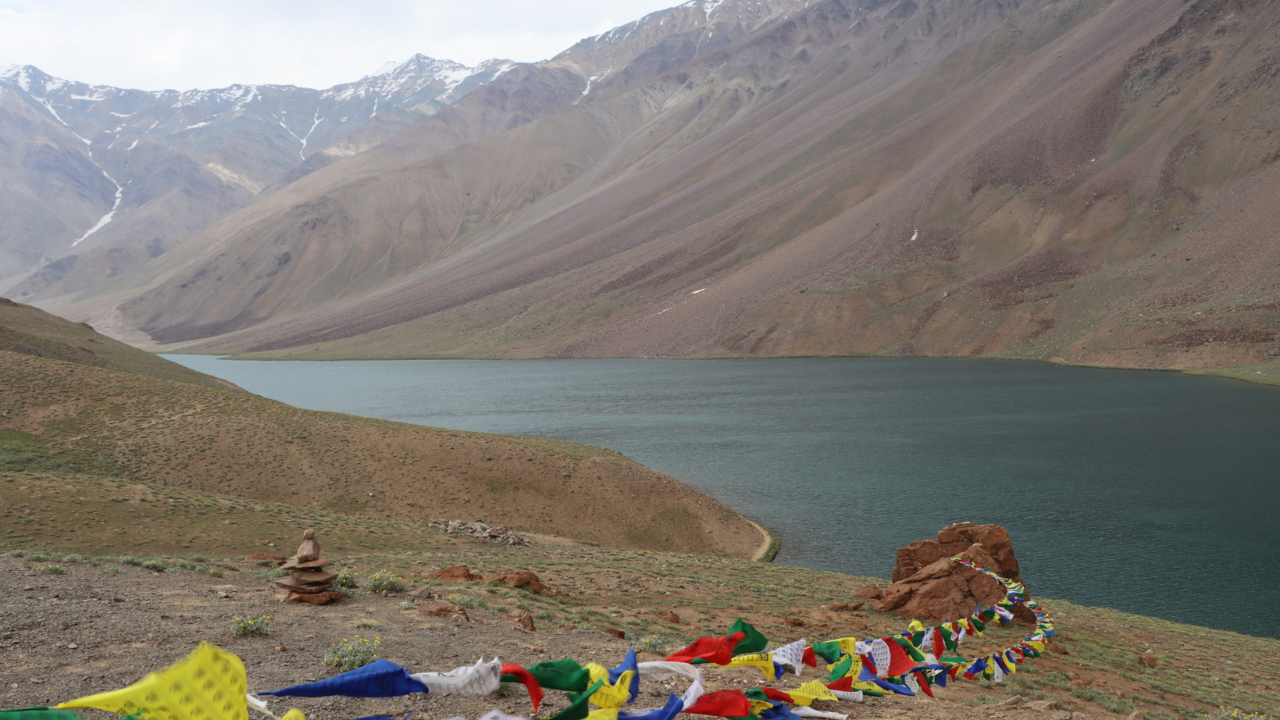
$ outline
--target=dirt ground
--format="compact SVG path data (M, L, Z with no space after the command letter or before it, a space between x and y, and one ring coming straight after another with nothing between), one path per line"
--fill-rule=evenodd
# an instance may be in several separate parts
M361 593L324 607L285 603L266 575L273 569L252 561L208 561L224 578L189 570L163 572L118 562L62 562L63 574L43 574L41 562L0 556L0 655L4 657L0 708L50 705L85 695L121 688L182 658L204 639L244 659L250 691L261 692L332 676L322 659L332 644L356 636L379 638L379 654L413 672L449 670L485 657L527 665L567 657L612 667L633 647L643 660L659 659L699 635L720 635L738 614L759 627L776 645L805 636L818 640L850 635L875 636L899 628L904 620L871 612L835 612L818 602L848 597L861 579L742 561L649 553L631 554L559 544L512 549L460 543L453 552L472 555L477 571L509 568L521 557L557 592L553 597L508 588L412 582L407 593ZM819 703L817 707L862 718L1082 720L1123 714L1151 718L1193 717L1213 709L1214 704L1162 693L1133 680L1126 671L1098 663L1090 649L1092 632L1132 645L1123 628L1136 616L1109 616L1062 604L1070 628L1051 654L1027 663L1021 677L1069 679L1102 700L1084 700L1085 693L1048 695L1029 685L995 686L955 681L934 699L901 697L869 698L863 703ZM345 720L377 714L400 716L413 709L426 718L477 717L490 710L528 716L532 711L523 689L513 685L492 697L416 695L390 699L272 699L276 714L294 706L313 720ZM392 567L413 581L459 557L455 554L412 552L346 565L363 569ZM763 678L754 669L707 667L708 690L759 687ZM1028 629L1009 626L967 646L966 656L1015 643ZM267 636L232 637L227 630L233 617L271 616ZM660 706L669 692L683 693L684 683L643 683L636 708ZM418 603L466 606L471 620L426 616L414 606ZM1239 680L1272 689L1242 705L1273 702L1276 672L1251 673ZM1149 635L1172 672L1171 651L1192 636ZM563 693L548 691L541 715L552 715L567 704ZM538 629L526 633L511 620L519 608L530 609ZM743 596L751 582L776 590L775 599ZM787 676L773 685L784 690L820 675L808 669L802 678ZM655 610L675 610L680 623L651 622ZM625 640L604 632L626 627ZM806 581L823 583L808 592L801 590ZM85 717L110 717L92 710Z

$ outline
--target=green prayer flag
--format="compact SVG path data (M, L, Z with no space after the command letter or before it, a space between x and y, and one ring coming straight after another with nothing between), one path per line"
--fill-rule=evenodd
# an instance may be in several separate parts
M854 656L846 654L844 658L834 666L828 679L829 682L833 682L846 676L853 665Z
M816 655L823 658L828 663L834 663L838 661L843 653L837 640L824 642L813 643L812 647Z
M739 632L745 633L745 637L733 650L734 655L760 653L768 646L768 639L753 627L739 617L729 630L728 634Z
M573 693L569 694L570 704L565 709L550 718L550 720L583 720L590 714L589 698L604 685L604 680L598 680L583 692L579 693Z
M544 688L572 692L581 692L587 689L590 675L589 671L581 667L577 661L569 658L559 660L542 662L527 668L529 672L539 683Z
M57 710L46 707L33 707L24 709L4 710L0 711L0 720L81 720L80 716L70 711Z

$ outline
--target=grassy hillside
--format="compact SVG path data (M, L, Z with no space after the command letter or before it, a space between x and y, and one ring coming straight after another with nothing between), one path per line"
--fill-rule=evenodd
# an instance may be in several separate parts
M224 389L239 390L236 386L226 381L195 371L102 335L86 324L70 322L36 308L0 298L0 350L133 373L157 379L175 381Z
M167 486L92 476L0 473L0 519L13 532L0 539L0 585L12 631L7 706L37 705L125 684L184 655L199 639L214 641L247 659L251 690L266 690L329 675L320 660L330 644L357 634L382 638L381 655L412 670L444 670L495 654L523 665L567 656L614 665L630 646L651 660L699 635L721 633L735 617L745 617L777 644L801 638L869 637L901 629L906 620L866 610L832 611L831 604L853 602L856 589L869 579L728 558L601 548L536 537L530 547L507 547L452 537L417 523L384 521ZM1263 713L1280 706L1280 642L1044 599L1061 633L1047 655L1023 664L1023 670L1006 684L955 682L934 700L894 697L822 707L862 717L908 716L952 720L998 717L1046 720L1055 712L1082 711L1089 717L1194 718L1227 706ZM366 577L376 570L392 571L426 594L354 592L336 605L322 608L279 604L270 582L271 564L240 559L255 552L290 554L307 526L317 526L325 557ZM418 709L433 717L477 717L489 708L527 715L527 700L519 693L480 698L421 696L382 701L296 701L313 720ZM528 568L559 593L539 596L508 588L423 581L434 568L463 563L479 573ZM757 686L762 680L757 670L709 668L709 690ZM272 615L268 637L233 638L225 630L232 616ZM967 657L1009 645L1027 631L1011 625L962 646ZM54 621L49 613L68 599L115 598L115 602L84 605L94 621ZM423 616L414 605L443 604L466 609L471 621ZM659 705L669 689L647 682L638 705ZM530 613L538 630L526 634L508 622L522 610ZM775 686L791 689L814 674L784 677ZM561 693L550 693L544 716L564 706ZM1137 658L1151 648L1158 667L1142 667ZM138 639L134 622L145 616L150 636ZM991 707L1016 695L1028 702ZM603 634L622 629L625 641Z
M766 538L750 523L706 495L608 450L566 442L459 432L300 409L247 394L0 351L0 469L19 471L74 471L175 486L387 520L425 522L434 519L482 519L491 523L616 546L750 557Z

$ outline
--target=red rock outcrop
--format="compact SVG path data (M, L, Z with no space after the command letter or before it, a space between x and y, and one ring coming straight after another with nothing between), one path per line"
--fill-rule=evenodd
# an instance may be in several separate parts
M898 550L897 562L890 579L895 582L907 578L941 559L948 559L959 555L975 544L980 544L986 549L986 557L991 564L974 561L1010 579L1019 579L1019 568L1008 532L1002 526L991 524L976 525L968 522L954 524L940 531L935 539L912 542L906 547Z
M1005 591L1001 584L985 575L951 561L952 557L962 557L1011 579L1019 579L1019 568L1008 533L1001 526L960 523L941 530L937 539L914 542L898 551L898 562L893 572L893 582L877 599L872 592L860 596L878 600L875 609L903 616L942 622L966 616L1001 599ZM1018 621L1034 623L1034 615L1024 608L1017 608L1014 615Z
M500 583L515 588L523 588L535 594L540 593L548 589L539 579L535 573L525 570L517 570L504 573L496 573L484 577L484 584Z

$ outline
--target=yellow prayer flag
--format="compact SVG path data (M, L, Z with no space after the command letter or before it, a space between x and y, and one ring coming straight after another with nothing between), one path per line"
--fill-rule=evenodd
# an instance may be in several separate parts
M838 697L819 680L812 680L793 690L785 691L792 697L796 705L809 706L816 700L823 700L838 701Z
M606 707L593 710L588 714L585 720L618 720L619 711L619 707Z
M726 667L754 667L760 670L764 675L768 683L774 681L774 663L771 653L767 654L762 653L760 654L753 654L734 657Z
M773 703L768 701L764 701L748 698L749 703L752 715L759 715L760 713L773 707Z
M609 679L609 670L596 663L590 663L584 667L589 673L589 686L603 680L604 685L590 697L589 701L601 708L619 708L628 702L630 698L630 687L632 679L637 673L633 670L628 670L620 674L616 683L610 684Z
M245 670L242 661L236 656L207 643L203 643L183 660L162 671L150 674L129 687L85 697L61 704L57 708L93 708L126 715L141 711L148 720L248 720L246 693L247 687ZM302 717L300 713L290 720Z

